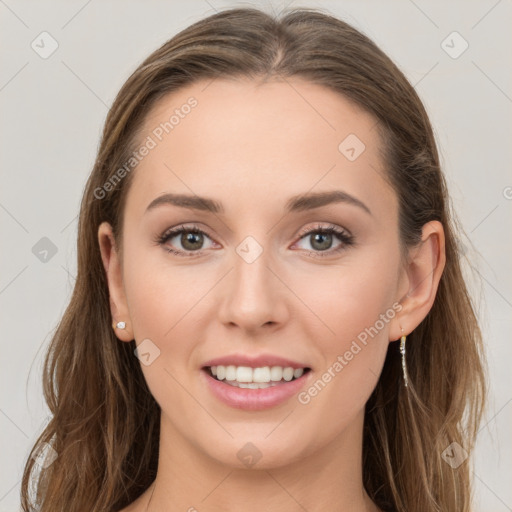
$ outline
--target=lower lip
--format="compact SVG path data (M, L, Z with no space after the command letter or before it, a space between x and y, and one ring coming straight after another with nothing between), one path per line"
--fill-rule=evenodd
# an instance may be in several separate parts
M204 368L201 372L206 380L210 390L219 400L231 407L246 410L261 410L270 408L281 404L299 392L306 382L312 372L310 370L297 379L266 388L262 389L252 389L235 387L218 380L211 376Z

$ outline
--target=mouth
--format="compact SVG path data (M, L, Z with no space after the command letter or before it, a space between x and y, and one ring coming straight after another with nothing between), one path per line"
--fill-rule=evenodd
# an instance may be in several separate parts
M284 405L312 381L314 370L303 363L274 354L262 353L256 356L240 353L234 353L204 362L200 372L201 379L209 393L217 400L232 408L241 409L248 411L260 411Z
M285 385L299 379L311 371L310 367L296 368L288 366L264 366L260 367L240 366L230 365L226 366L222 365L206 366L201 369L210 377L231 387L256 390Z

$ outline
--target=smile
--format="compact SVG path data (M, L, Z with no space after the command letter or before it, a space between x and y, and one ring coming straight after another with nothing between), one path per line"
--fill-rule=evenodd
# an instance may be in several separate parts
M208 387L215 397L225 404L235 408L250 410L261 410L276 406L284 402L300 391L310 376L310 368L297 368L277 366L256 367L228 365L229 366L217 365L204 367L201 373L206 377Z
M224 381L228 384L242 388L260 389L276 385L282 381L289 382L302 376L305 371L309 371L309 368L297 368L277 366L267 366L254 368L247 366L237 366L231 365L227 366L220 365L209 367L211 375L220 381Z

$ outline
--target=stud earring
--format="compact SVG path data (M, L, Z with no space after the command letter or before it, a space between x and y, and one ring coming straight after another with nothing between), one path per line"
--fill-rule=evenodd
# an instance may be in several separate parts
M116 324L115 320L112 324L113 329L117 329L115 328L121 329L125 329L126 325L126 323L122 321L117 322Z
M404 378L405 387L408 387L408 379L405 355L406 357L406 335L403 334L403 328L401 328L402 334L400 342L400 350L402 361L403 378Z

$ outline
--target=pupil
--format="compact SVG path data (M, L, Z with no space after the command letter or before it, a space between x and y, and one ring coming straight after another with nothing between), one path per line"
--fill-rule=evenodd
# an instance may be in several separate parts
M316 242L319 238L320 240L320 247L316 247L322 250L328 249L331 243L332 239L332 234L326 233L318 233L312 236L314 236L314 242ZM324 241L323 245L321 242L323 237Z
M201 246L202 238L202 234L198 233L190 233L182 235L182 243L183 247L190 249L198 249L197 245L195 246L194 247L194 242L200 246ZM187 247L187 244L191 244L192 245Z

